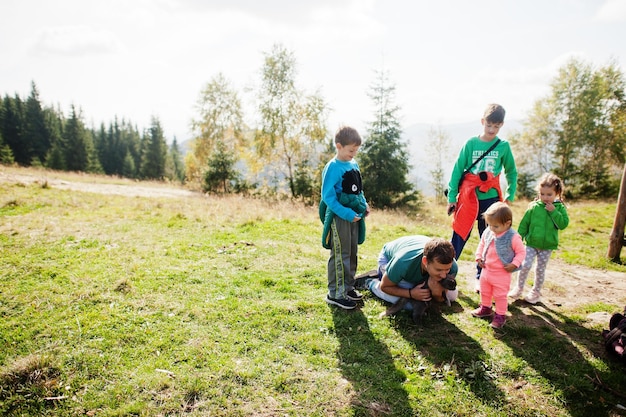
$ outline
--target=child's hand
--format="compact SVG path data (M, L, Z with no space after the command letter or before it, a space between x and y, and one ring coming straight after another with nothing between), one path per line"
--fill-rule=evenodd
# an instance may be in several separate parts
M484 268L485 266L484 260L482 259L477 259L476 261L478 266L481 268Z
M545 207L548 212L550 212L554 211L555 207L553 203L546 203Z
M361 220L361 216L360 218L358 215L354 217L352 221L353 222L357 222Z
M508 272L512 272L515 271L516 268L517 270L517 266L511 263L504 265L504 269Z

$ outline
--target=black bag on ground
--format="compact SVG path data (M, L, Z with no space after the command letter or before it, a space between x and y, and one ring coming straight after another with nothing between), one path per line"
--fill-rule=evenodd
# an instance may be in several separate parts
M609 330L604 330L602 333L604 340L606 350L611 354L619 358L626 363L626 307L624 310L624 314L620 313L616 313L611 316L609 323Z

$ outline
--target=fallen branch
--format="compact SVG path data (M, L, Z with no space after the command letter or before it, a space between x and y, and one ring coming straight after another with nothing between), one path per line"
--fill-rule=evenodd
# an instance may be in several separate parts
M618 397L622 398L626 398L626 394L616 391L604 384L598 375L594 371L595 377L595 378L590 377L589 375L584 375L589 379L590 379L593 384Z

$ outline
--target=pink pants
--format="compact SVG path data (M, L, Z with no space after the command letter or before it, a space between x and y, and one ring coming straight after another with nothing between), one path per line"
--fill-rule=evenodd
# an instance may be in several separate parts
M505 315L508 310L508 303L507 296L510 288L511 278L511 273L510 273L503 269L494 270L492 269L483 269L480 278L480 288L481 304L490 308L494 299L495 303L495 310L496 314Z

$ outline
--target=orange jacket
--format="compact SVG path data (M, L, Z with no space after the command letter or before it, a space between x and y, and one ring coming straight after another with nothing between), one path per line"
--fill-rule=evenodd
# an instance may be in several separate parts
M452 226L454 231L465 240L467 240L475 222L478 216L479 208L479 204L477 194L475 191L477 187L481 192L485 192L494 187L498 192L500 201L503 200L500 186L499 175L495 176L490 172L486 172L487 176L486 180L481 180L478 174L466 173L461 184L458 197Z

